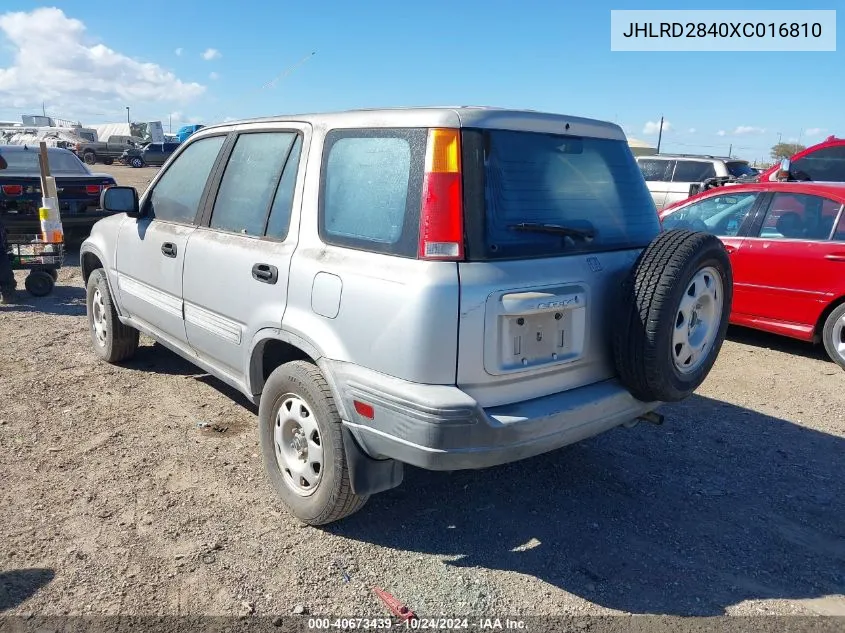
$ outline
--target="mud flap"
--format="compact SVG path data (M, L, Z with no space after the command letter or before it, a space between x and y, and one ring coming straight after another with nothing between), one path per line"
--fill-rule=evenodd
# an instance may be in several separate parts
M346 426L342 426L342 433L344 450L349 471L350 482L353 492L357 495L366 496L389 490L398 486L402 483L404 474L404 464L393 459L379 460L374 459L365 454L358 444L351 432Z

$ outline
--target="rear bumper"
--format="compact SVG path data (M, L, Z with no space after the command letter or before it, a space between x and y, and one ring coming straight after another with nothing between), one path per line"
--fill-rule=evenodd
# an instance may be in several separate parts
M364 450L372 457L389 458L429 470L455 470L484 468L520 460L558 449L604 432L656 409L661 403L644 403L637 400L616 380L609 380L523 402L484 409L457 387L409 383L358 368L345 367L334 373L333 379L342 397L346 415L344 421ZM354 399L373 405L374 419L368 419L355 412Z

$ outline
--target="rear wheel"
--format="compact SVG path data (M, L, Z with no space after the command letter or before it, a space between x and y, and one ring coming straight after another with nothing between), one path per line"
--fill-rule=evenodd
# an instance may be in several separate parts
M34 296L41 297L49 295L52 291L54 287L54 279L48 272L41 270L36 270L29 273L25 280L25 286L28 292Z
M87 285L87 309L89 328L95 352L101 358L110 363L120 362L133 356L137 349L139 341L139 332L133 328L120 322L110 294L104 271L100 268L93 271L90 276Z
M94 152L88 151L83 154L83 160L86 164L91 165L96 164L97 160L96 156Z
M367 499L352 492L343 444L340 419L329 388L319 369L311 363L296 361L279 366L269 377L262 393L259 408L260 441L265 468L276 491L293 516L308 524L321 525L330 523L355 513L366 503Z
M713 234L683 230L671 230L662 233L643 251L622 286L621 302L612 318L616 320L613 343L616 368L622 382L637 399L648 402L653 401L674 402L686 398L705 380L719 353L727 330L732 300L732 271L728 255L721 241Z
M144 166L144 161L139 157L134 157L130 159L129 164L134 168L140 168Z
M822 338L825 349L830 358L845 370L845 304L842 304L833 310L824 323L822 334Z

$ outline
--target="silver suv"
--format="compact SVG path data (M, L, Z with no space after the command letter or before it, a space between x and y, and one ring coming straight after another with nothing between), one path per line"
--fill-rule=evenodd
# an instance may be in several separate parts
M712 179L723 181L754 178L758 173L747 161L732 158L703 155L673 154L656 155L640 156L636 158L658 211L672 204L686 199L698 191L694 187Z
M430 108L349 112L262 119L205 127L180 147L140 198L134 188L114 187L103 192L103 207L117 214L98 223L80 249L93 348L106 361L116 363L132 357L141 331L240 391L259 406L259 434L267 476L292 514L308 524L327 524L357 511L371 495L401 484L404 464L435 470L477 469L531 457L640 420L660 421L655 409L663 402L684 399L705 379L722 345L732 298L731 268L721 241L705 232L661 231L655 209L621 128L613 124L566 116L485 108Z

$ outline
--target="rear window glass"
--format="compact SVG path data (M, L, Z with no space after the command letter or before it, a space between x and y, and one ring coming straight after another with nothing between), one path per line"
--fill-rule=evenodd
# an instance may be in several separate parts
M525 258L643 247L660 231L655 205L626 141L534 133L493 130L464 132L464 158L465 200L469 259ZM592 239L585 239L583 232L592 233Z
M39 153L36 149L0 152L8 165L6 169L1 171L5 174L27 174L35 176L40 176ZM51 174L68 174L85 175L89 172L82 162L73 154L64 152L52 152L48 150L48 160Z
M640 159L638 163L642 172L644 179L651 182L656 181L668 181L668 174L670 174L670 167L673 161L654 159Z

